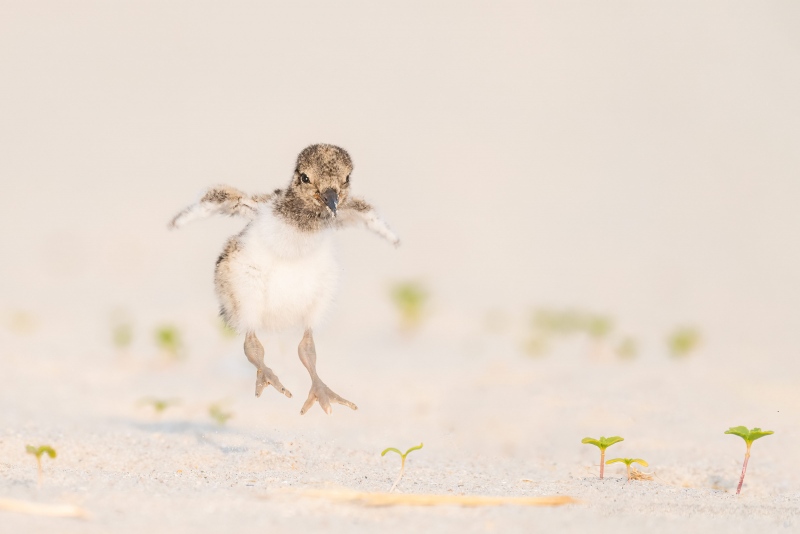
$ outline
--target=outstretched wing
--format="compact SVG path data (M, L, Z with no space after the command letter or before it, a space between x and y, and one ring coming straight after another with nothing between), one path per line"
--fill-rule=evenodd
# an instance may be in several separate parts
M363 224L369 229L387 240L395 246L399 246L400 240L389 227L378 215L372 206L362 199L357 197L350 197L340 205L337 215L337 221L340 226L359 223Z
M257 215L259 207L270 200L275 194L249 195L231 186L220 185L208 188L197 202L189 206L176 215L169 224L169 228L179 228L192 221L205 218L214 214L221 214L231 216L240 216L250 220Z

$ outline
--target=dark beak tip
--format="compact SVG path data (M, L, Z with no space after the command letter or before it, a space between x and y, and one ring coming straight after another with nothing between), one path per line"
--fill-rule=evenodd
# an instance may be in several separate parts
M331 212L334 217L336 216L338 203L338 195L336 191L332 189L328 189L321 195L326 205Z

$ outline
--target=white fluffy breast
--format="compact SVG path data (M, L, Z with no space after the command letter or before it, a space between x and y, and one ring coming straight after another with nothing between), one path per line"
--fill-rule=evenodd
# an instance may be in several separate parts
M240 238L241 248L232 266L233 275L233 289L239 304L239 325L247 330L266 329L275 331L296 327L313 328L319 321L332 300L338 277L338 268L333 251L331 231L311 233L300 231L268 213L257 218Z

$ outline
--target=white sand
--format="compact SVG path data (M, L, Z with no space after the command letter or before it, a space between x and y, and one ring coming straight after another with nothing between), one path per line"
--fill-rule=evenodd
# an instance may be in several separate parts
M794 445L798 431L798 399L787 377L750 368L726 369L697 359L686 361L587 362L584 350L533 360L514 350L511 333L487 334L478 320L467 338L435 336L436 319L409 341L386 329L371 331L360 341L327 328L319 333L320 371L331 387L360 404L356 413L337 406L330 418L317 408L302 418L298 413L309 383L287 340L283 351L276 342L270 364L296 396L288 400L270 389L258 400L252 396L254 373L235 343L224 341L199 318L187 360L161 368L154 350L141 350L120 359L99 342L88 344L84 352L58 350L80 341L67 335L59 339L46 323L28 337L5 335L4 343L15 347L0 383L3 424L0 444L1 496L40 502L78 504L92 515L89 520L35 518L2 512L4 531L102 532L263 530L404 531L411 527L435 531L530 531L531 527L577 533L588 528L619 532L723 530L733 532L798 528L800 506L800 454ZM275 494L287 488L344 488L361 491L388 491L400 464L397 457L378 455L388 445L404 449L423 440L425 447L409 456L406 475L399 487L402 492L510 496L570 495L584 502L555 509L368 508ZM582 436L622 434L626 440L608 449L609 456L645 457L657 477L655 481L624 483L622 466L607 466L605 481L597 479L597 449L580 443ZM734 496L744 449L742 440L722 433L729 425L761 425L777 433L755 443L742 496ZM56 460L44 459L45 487L37 490L35 461L23 451L26 443L54 445L60 454ZM182 401L158 417L135 403L148 394ZM208 404L226 398L235 417L222 428L205 414Z

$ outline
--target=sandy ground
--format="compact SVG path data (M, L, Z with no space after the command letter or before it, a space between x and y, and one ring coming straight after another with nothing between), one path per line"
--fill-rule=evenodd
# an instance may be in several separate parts
M266 342L272 366L295 397L286 399L269 389L259 400L253 397L254 372L240 351L239 341L226 340L199 312L184 333L188 341L184 361L169 363L143 340L125 354L118 353L90 321L82 325L69 318L41 318L31 333L2 332L9 359L0 378L0 498L81 505L90 519L52 519L0 512L3 531L47 532L294 531L453 531L488 532L545 530L634 532L794 530L800 527L800 453L797 448L799 399L787 374L753 367L727 368L700 354L684 362L644 356L635 361L590 360L582 342L569 343L550 356L534 359L521 353L512 327L488 330L479 318L432 317L415 336L407 336L377 325L359 337L336 334L335 322L317 334L321 374L332 388L360 405L356 413L337 405L329 418L318 407L302 418L298 413L309 384L288 334ZM400 491L408 493L527 496L570 495L582 503L556 508L370 508L300 497L285 490L336 488L373 492L388 491L400 465L397 457L379 455L384 447L406 448L421 442L425 448L410 455ZM624 435L625 441L609 449L609 455L646 458L656 480L625 483L622 466L608 466L606 480L598 480L597 449L580 443L581 437L602 435ZM722 431L735 424L767 427L777 433L756 443L742 495L734 495L744 449L743 441ZM44 487L37 489L35 460L23 451L26 444L49 443L59 451L56 460L44 459ZM206 414L209 405L222 399L235 417L220 427ZM159 416L137 402L148 395L180 401Z

